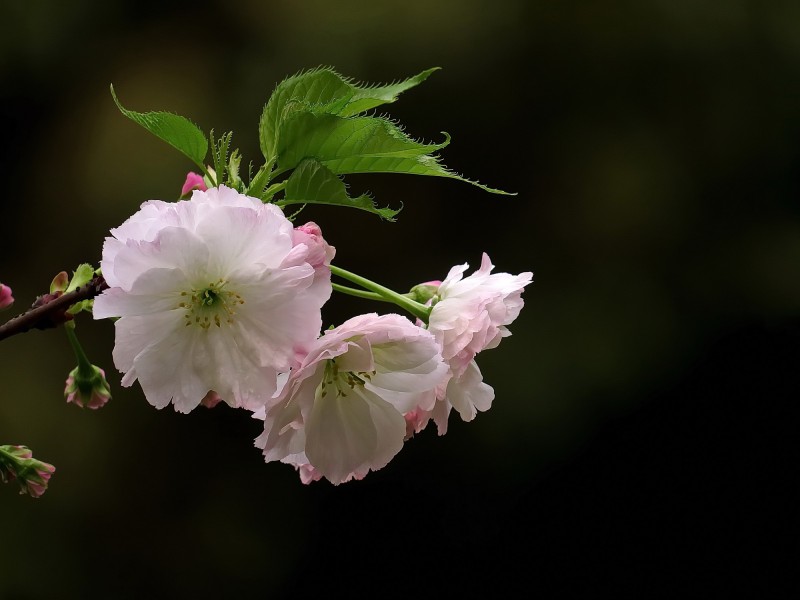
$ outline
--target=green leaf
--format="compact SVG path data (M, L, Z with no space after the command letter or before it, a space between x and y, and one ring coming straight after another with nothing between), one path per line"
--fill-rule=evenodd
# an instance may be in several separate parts
M73 272L73 276L67 288L66 288L65 293L69 293L90 282L93 278L95 274L95 269L89 264L84 263L78 266L76 270Z
M303 158L316 158L337 174L374 172L371 166L375 159L386 158L413 158L437 151L449 143L449 136L440 144L427 144L416 141L407 136L389 120L373 117L344 118L326 114L297 113L283 125L284 134L278 147L278 168L281 172L295 167Z
M224 133L218 140L215 141L213 128L210 133L210 137L216 182L218 184L222 184L225 180L228 164L228 156L233 132Z
M382 86L368 86L364 87L354 86L355 92L346 105L338 114L342 116L350 116L359 114L383 104L395 102L399 94L422 83L434 72L440 67L434 67L402 81Z
M310 159L301 162L288 178L285 189L285 196L275 204L282 207L292 204L326 204L352 207L367 211L378 215L385 220L392 221L399 211L388 208L377 208L372 199L367 195L362 195L352 199L347 193L345 184L330 170L316 160Z
M382 118L370 117L358 117L344 118L327 114L297 113L283 125L278 152L278 173L292 169L306 158L314 158L337 174L364 173L395 173L445 177L470 183L488 192L504 194L508 193L467 179L445 168L433 154L449 144L450 138L445 132L446 139L440 144L426 144L413 140L392 122Z
M187 119L176 114L165 112L155 112L139 113L124 108L118 100L112 84L111 87L111 95L122 114L143 127L184 154L200 167L205 168L203 162L208 150L208 142L202 131L193 123Z
M241 161L242 157L238 149L235 149L230 155L227 168L227 179L229 187L241 192L243 189L243 183L239 174Z
M399 94L421 83L438 68L429 69L403 81L382 86L358 85L352 83L329 67L323 67L309 71L299 73L282 81L273 92L264 108L260 119L259 128L260 146L266 160L275 159L282 123L296 111L345 116L352 116L386 103L394 102Z

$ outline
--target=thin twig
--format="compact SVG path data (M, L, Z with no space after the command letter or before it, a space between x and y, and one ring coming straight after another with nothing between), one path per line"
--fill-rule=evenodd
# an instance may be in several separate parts
M109 287L102 276L98 275L85 285L78 288L69 293L63 294L39 306L34 307L12 319L0 326L0 340L34 329L46 329L55 327L62 324L72 317L65 312L75 303L93 298Z

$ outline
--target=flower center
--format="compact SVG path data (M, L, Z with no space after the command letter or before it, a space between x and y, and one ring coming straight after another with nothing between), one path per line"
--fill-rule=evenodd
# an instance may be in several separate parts
M326 364L324 376L321 385L321 397L325 397L329 389L334 389L337 396L345 397L357 386L363 387L366 382L375 374L375 371L369 372L362 372L340 371L334 359L329 359Z
M240 295L224 288L229 283L225 280L221 279L216 282L212 282L205 286L180 293L183 299L177 307L185 309L185 326L195 325L207 330L213 324L220 328L223 321L229 324L233 324L237 306L245 303Z

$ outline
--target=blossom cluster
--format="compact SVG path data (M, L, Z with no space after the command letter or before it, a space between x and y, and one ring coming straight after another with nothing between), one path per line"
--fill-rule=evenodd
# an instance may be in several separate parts
M395 313L358 315L323 332L322 308L335 290L351 290L332 283L331 273L362 285L365 294L382 295L383 288L331 265L336 252L313 221L296 227L279 208L222 185L210 188L190 177L181 193L191 197L177 202L148 201L105 240L100 268L109 288L94 300L94 319L115 318L116 338L112 357L126 387L138 381L148 401L157 408L172 407L182 413L223 402L263 420L264 432L255 441L267 461L280 461L294 466L305 483L324 478L337 485L386 466L410 437L434 421L440 435L445 433L452 409L466 422L490 408L494 397L475 360L479 353L497 347L524 305L521 294L533 274L494 273L490 258L484 253L480 268L466 277L467 264L453 267L444 279L418 286L424 293L400 295L387 290L385 298L407 309L411 305L415 321Z

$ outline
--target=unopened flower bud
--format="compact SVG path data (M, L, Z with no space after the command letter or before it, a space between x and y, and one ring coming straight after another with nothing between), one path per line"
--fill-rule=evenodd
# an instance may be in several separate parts
M25 486L21 493L27 493L32 497L37 498L43 495L47 488L50 479L55 470L53 465L34 459L29 459L28 464L24 469L24 473L18 473L18 479L21 485L24 480Z
M50 478L55 471L55 466L33 458L30 449L24 446L13 445L0 446L0 479L6 482L16 479L20 487L20 494L27 493L36 499L46 491Z
M14 300L11 288L8 286L0 283L0 310L7 308L13 304Z
M78 366L71 371L67 380L64 394L67 402L76 404L82 408L99 409L111 398L110 388L106 380L104 371L94 365L89 364L89 369Z
M202 176L194 172L189 172L181 190L181 197L184 197L194 190L206 191L208 189Z
M335 248L329 245L323 237L320 227L315 222L309 222L305 224L297 227L293 231L292 237L293 245L305 244L308 248L309 252L306 261L316 269L325 267L329 265L335 254Z
M69 285L69 276L66 271L62 271L55 276L50 285L50 293L53 294L59 293L64 293L67 289Z
M436 294L442 282L438 280L434 280L413 286L408 295L411 299L423 304L427 304Z

